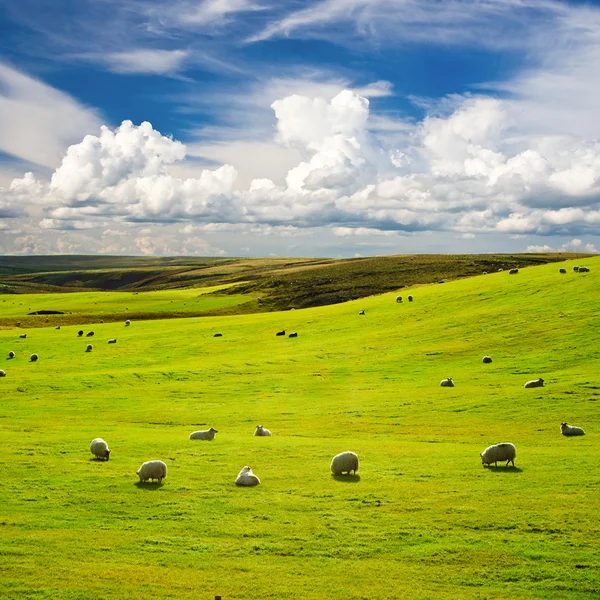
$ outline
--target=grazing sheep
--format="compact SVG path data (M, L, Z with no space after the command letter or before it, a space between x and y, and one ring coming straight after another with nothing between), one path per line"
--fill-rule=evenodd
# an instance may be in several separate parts
M412 295L408 295L407 299L408 299L409 302L412 302L413 301L413 297Z
M564 268L560 268L559 271L562 274L566 274L567 272L568 271Z
M519 270L520 269L514 268L509 270L509 274L518 274Z
M87 337L93 337L94 335L94 331L91 331L87 333L86 336Z
M332 461L330 467L332 475L342 475L346 472L349 476L353 470L355 475L359 468L359 460L357 455L353 452L347 451L348 452L343 452L335 456Z
M38 359L39 358L38 355L34 353L35 354L31 354L30 359L31 362L36 362Z
M585 273L590 271L590 269L589 268L585 266L580 266L578 272L581 273Z
M454 383L451 377L449 377L446 379L441 380L440 385L442 387L454 387Z
M366 310L362 310L357 314L361 315L365 315L366 314L365 311Z
M114 339L109 339L108 342L109 344L113 344L117 343L117 339L113 338Z
M221 333L215 333L213 337L221 337L224 335Z
M579 266L574 266L573 269L573 271L578 272L580 268Z
M576 426L571 426L566 423L561 423L560 430L561 428L561 433L565 436L580 436L585 435L585 431L581 428Z
M482 360L482 362L487 364L492 363L492 358L490 356L486 355L485 355Z
M167 475L167 466L162 460L151 460L143 463L136 473L139 476L140 482L157 479L160 484Z
M261 426L257 426L255 432L254 431L254 436L272 436L271 432L267 429L260 425Z
M61 326L59 325L55 327L56 330L60 330L61 328Z
M294 333L290 333L288 337L293 338L298 337L298 333L296 332L292 332Z
M253 474L252 469L248 466L244 466L236 478L235 485L240 486L249 487L256 486L260 484L260 480L257 476Z
M277 331L276 336L285 336L286 332L287 331L283 330L278 332Z
M6 375L5 371L0 369L0 378L5 377Z
M403 299L402 296L397 296L396 298L396 302L398 303L402 303Z
M14 351L10 351L8 354L8 356L11 360L12 359L15 357L15 353Z
M481 274L486 275L489 273L487 271L482 271L484 272Z
M20 334L19 336L21 339L25 339L27 336L27 335L25 332L24 334Z
M125 322L125 326L130 326L130 322L131 324L130 320L126 320Z
M216 433L219 431L211 427L210 429L206 430L201 430L190 433L189 439L196 439L210 441L214 440Z
M90 450L97 458L101 458L109 461L110 451L106 442L101 438L96 438L92 440L90 446Z
M91 352L93 348L92 344L87 344L86 348L86 352Z
M526 388L531 388L544 387L544 381L541 377L536 380L531 380L527 382L524 386Z
M79 330L78 332L78 336L80 337L83 336L84 332L83 330Z
M514 461L516 457L516 447L511 443L501 443L499 444L493 445L485 449L483 453L480 454L482 465L489 465L493 462L496 467L498 461L506 461L506 467L511 461L514 468L515 464Z

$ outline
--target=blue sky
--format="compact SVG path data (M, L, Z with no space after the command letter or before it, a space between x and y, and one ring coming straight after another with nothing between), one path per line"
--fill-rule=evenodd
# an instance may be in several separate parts
M0 0L0 253L210 254L223 256L304 255L346 256L420 252L469 252L557 250L596 250L600 245L600 121L596 108L600 87L600 7L597 3L548 0L303 0L276 3L258 0L53 0Z

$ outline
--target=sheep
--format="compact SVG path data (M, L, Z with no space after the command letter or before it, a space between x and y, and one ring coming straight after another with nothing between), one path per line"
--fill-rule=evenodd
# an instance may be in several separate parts
M566 272L568 271L564 268L560 268L559 271L559 273L564 274L568 273Z
M358 456L354 452L346 451L335 456L332 460L330 468L333 475L342 475L346 472L349 476L353 470L355 475L359 468L359 461Z
M519 270L520 269L514 268L509 270L509 274L518 274Z
M365 315L366 314L365 311L366 310L362 310L357 314L361 315Z
M277 331L276 336L284 336L286 335L286 331L284 330L278 332Z
M94 335L94 331L91 331L87 333L86 336L87 337L93 337Z
M19 338L24 339L28 336L27 335L25 332L24 334L20 334L19 337Z
M581 273L585 273L590 271L590 269L589 268L585 266L580 266L578 272Z
M455 384L454 383L451 377L449 377L446 379L441 380L440 385L442 387L454 387Z
M87 344L86 348L86 352L91 352L93 348L92 344Z
M10 351L8 354L9 359L11 359L15 358L15 353L14 351Z
M55 327L56 330L60 330L61 328L61 326L59 325Z
M21 322L17 322L16 325L18 327L22 326L21 325Z
M544 387L544 381L541 377L536 380L531 380L527 382L524 386L526 388L531 388Z
M114 339L109 339L108 342L109 344L113 344L117 343L117 339L113 338Z
M496 467L498 461L506 461L506 467L511 461L514 468L515 464L516 452L516 447L511 443L506 442L490 446L484 450L484 452L480 454L481 461L483 466L492 464L493 462Z
M403 299L402 296L397 296L396 298L396 302L398 303L402 303Z
M482 273L483 275L487 275L489 273L487 271L483 271Z
M579 266L574 266L573 269L573 271L578 272L580 268Z
M254 436L272 436L271 431L265 428L261 425L259 425L258 427L257 425L255 432L254 431Z
M221 333L215 333L213 337L221 337L224 335Z
M492 359L489 355L485 355L482 360L482 362L487 364L492 363Z
M90 446L90 450L97 458L101 458L109 461L110 451L106 442L101 438L96 438L92 440Z
M294 338L298 337L298 333L296 332L292 332L294 333L290 333L288 337L293 338Z
M413 297L412 295L408 295L407 299L410 303L411 302L413 301Z
M130 320L126 320L125 322L125 326L130 326L131 323Z
M6 375L5 371L0 369L0 378L5 377Z
M219 431L211 427L211 428L207 430L203 430L195 431L190 434L189 439L196 439L210 441L214 440L216 433Z
M31 354L30 359L31 362L36 362L38 359L39 358L38 355L34 353L35 354Z
M498 271L498 272L502 272L505 270L503 268L499 268Z
M163 479L167 477L167 466L162 460L151 460L143 463L136 473L139 476L140 482L157 479L160 484Z
M257 476L253 474L252 469L248 466L244 466L238 475L235 481L235 485L240 486L249 487L256 486L260 484L260 480Z
M565 422L560 425L561 433L565 436L580 436L585 435L585 431L581 427L571 426Z
M83 336L84 332L83 330L79 330L77 335L80 337Z

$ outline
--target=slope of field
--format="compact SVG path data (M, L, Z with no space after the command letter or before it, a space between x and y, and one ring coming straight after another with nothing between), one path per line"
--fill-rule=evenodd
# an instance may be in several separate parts
M29 329L27 339L20 339L18 329L0 331L0 356L13 349L17 358L1 362L7 376L0 380L1 483L0 488L0 596L10 598L209 598L220 593L225 599L508 598L589 599L600 595L600 477L597 470L600 453L600 313L600 257L586 260L591 272L559 274L557 264L522 269L518 275L502 273L401 290L414 295L414 302L395 303L395 292L340 305L276 313L132 323L107 323L95 326L94 351L87 353L75 327ZM516 468L482 468L478 455L487 446L505 440L517 445ZM332 477L328 471L332 455L345 450L357 451L362 461L358 477ZM164 459L170 472L163 484L138 484L135 472L144 460ZM257 489L238 489L232 484L243 465L250 465L263 482ZM97 435L107 440L112 452L109 462L93 461L88 444ZM189 432L214 426L220 431L213 442L189 441ZM561 420L586 428L583 438L565 438L558 433ZM257 423L270 428L273 438L252 437ZM542 376L545 388L523 389L525 381ZM456 388L439 388L440 379L452 375ZM298 338L274 336L279 329L298 332ZM494 357L490 365L480 363L485 353ZM35 364L27 361L32 351L41 357Z

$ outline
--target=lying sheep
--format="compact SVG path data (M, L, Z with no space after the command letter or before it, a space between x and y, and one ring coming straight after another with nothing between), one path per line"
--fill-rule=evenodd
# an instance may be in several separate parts
M298 337L298 333L296 332L292 332L294 333L290 333L288 337L293 338L294 338Z
M27 335L25 332L24 334L20 334L19 337L19 338L24 339L28 336Z
M440 385L442 387L454 387L454 383L451 377L449 377L446 379L441 380Z
M125 326L130 326L131 323L130 320L126 320L125 322Z
M59 325L55 327L56 330L60 330L61 328L61 326Z
M31 354L30 359L31 362L36 362L38 359L39 358L38 355L34 353L35 354Z
M210 429L206 430L201 430L190 433L189 439L195 439L211 441L215 439L215 435L219 431L211 427Z
M0 369L0 378L5 377L6 375L5 371Z
M492 363L492 358L490 356L486 355L485 355L482 360L482 362L487 364Z
M239 486L250 487L259 485L260 481L258 477L254 474L249 466L244 466L238 475L235 481L235 485Z
M578 272L581 273L586 273L590 271L590 269L589 268L585 266L580 266Z
M86 352L91 352L93 348L92 344L87 344L86 348Z
M224 335L221 333L215 333L213 337L221 337Z
M276 336L284 336L286 335L286 331L284 330L278 332L277 331Z
M583 428L568 425L565 421L565 423L561 423L560 430L561 428L561 433L565 436L581 436L586 434Z
M520 269L514 268L509 270L509 274L518 274L519 270Z
M396 302L398 303L402 303L403 299L402 296L397 296L396 298Z
M578 272L580 268L579 266L574 266L573 269L573 271Z
M361 315L365 315L366 314L365 311L366 310L362 310L357 314Z
M531 380L527 382L524 386L526 388L531 388L544 387L544 381L541 377L536 380Z
M93 337L95 335L94 332L95 331L91 331L86 334L86 337Z
M564 268L560 268L559 271L559 273L564 274L568 273L566 272L568 271Z
M12 351L11 350L8 354L8 357L11 359L15 358L15 353Z
M412 295L408 295L407 299L410 303L411 302L413 301L413 297Z
M260 425L261 426L257 426L255 432L254 431L254 436L272 436L271 432L267 429Z
M117 339L113 338L114 339L110 339L109 338L108 343L111 344L117 343Z
M346 451L334 456L330 467L332 475L342 475L346 472L349 476L353 470L355 475L359 468L359 461L358 456L354 452Z
M502 268L498 268L498 272L502 272L505 270Z
M151 460L143 463L136 473L139 476L140 482L157 479L160 484L167 475L167 466L162 460Z
M78 336L80 337L83 336L84 332L83 330L79 330L78 332Z
M499 444L493 445L485 449L483 453L480 454L482 465L489 465L493 462L496 467L498 461L506 461L506 467L511 461L514 468L515 464L514 461L516 457L516 447L511 443L501 443Z
M110 451L106 442L101 438L96 438L92 440L90 446L90 450L97 458L101 458L109 461Z

